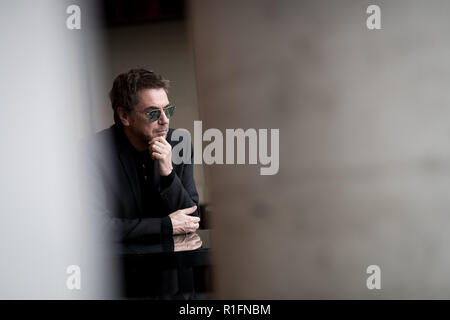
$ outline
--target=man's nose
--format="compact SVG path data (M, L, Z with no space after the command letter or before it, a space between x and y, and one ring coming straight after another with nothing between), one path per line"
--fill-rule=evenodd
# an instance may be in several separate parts
M169 120L164 111L162 111L160 116L158 120L159 124L164 124L169 123Z

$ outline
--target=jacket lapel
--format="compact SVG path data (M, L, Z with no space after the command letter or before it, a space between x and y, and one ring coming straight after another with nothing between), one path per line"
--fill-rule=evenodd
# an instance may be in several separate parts
M139 184L139 179L136 167L130 150L127 148L124 133L120 132L121 128L118 128L114 125L116 143L118 154L119 159L125 176L127 180L134 197L135 203L139 213L142 212L141 194Z
M138 175L132 156L128 153L123 150L123 151L119 153L119 158L126 176L135 200L137 207L140 213L142 211L141 202L141 194L140 189L138 184L139 182Z

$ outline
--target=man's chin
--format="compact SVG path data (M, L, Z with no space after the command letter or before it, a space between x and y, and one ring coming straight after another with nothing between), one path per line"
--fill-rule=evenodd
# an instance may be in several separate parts
M165 130L163 131L159 131L155 132L155 137L159 137L161 136L165 138L166 138L167 134L167 131Z

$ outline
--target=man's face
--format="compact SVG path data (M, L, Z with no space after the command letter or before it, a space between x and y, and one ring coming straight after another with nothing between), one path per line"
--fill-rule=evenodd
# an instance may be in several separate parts
M160 88L161 89L144 89L140 91L138 95L139 99L139 103L134 108L133 114L130 121L129 130L143 143L147 143L154 138L158 136L162 136L166 138L169 127L169 120L165 114L163 109L169 105L168 97L164 89ZM153 110L158 110L158 108L161 112L159 119L153 122L149 121L146 114Z

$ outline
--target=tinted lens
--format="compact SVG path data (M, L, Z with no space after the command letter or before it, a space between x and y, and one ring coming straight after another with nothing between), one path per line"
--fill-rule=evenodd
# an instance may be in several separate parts
M175 106L170 106L166 108L165 107L164 111L167 117L168 118L172 117L175 109Z
M161 112L160 110L155 110L151 111L148 115L148 121L153 122L159 119Z

